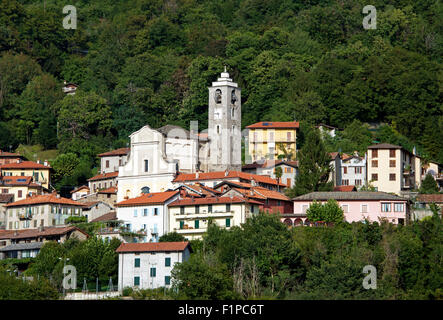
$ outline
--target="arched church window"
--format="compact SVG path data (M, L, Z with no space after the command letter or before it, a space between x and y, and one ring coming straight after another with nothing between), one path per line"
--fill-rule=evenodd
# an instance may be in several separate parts
M217 134L220 134L220 127L218 124L216 128L217 128Z
M235 95L235 90L232 90L231 93L231 103L234 104L235 104L235 103L237 100L236 93Z
M150 188L147 186L143 186L141 190L142 194L149 194L150 192Z

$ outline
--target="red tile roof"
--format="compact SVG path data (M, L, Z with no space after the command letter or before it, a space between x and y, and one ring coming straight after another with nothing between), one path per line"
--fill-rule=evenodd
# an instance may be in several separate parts
M0 150L0 158L5 157L15 157L24 159L22 158L25 158L21 155L17 153L13 153L7 152Z
M111 212L105 214L90 221L88 222L97 222L112 221L117 220L117 215L115 211L111 211Z
M123 243L117 248L116 252L120 253L139 252L161 252L168 251L166 252L175 251L183 251L191 244L188 242L156 242L154 243Z
M273 199L288 201L290 201L290 198L279 192L260 187L255 187L254 186L253 191L258 193L266 197L266 198Z
M171 198L179 193L179 191L168 191L164 192L144 194L138 197L122 201L116 204L117 207L133 206L144 205L162 204L164 203Z
M114 187L109 187L109 188L98 191L98 193L111 194L117 194L117 187L113 186Z
M88 191L90 190L88 186L84 185L82 186L81 186L71 191L70 193L74 193L84 189L87 189Z
M37 195L29 197L25 199L21 200L5 205L7 207L22 206L26 205L43 204L49 203L54 204L62 204L78 206L82 206L84 204L65 198L61 197L57 197L57 196L53 194L48 194L50 195Z
M113 171L115 172L106 173L102 173L95 176L87 180L89 181L93 181L109 179L117 177L119 172L117 171Z
M443 203L443 194L419 194L416 199L419 202L433 203L431 202L439 203Z
M98 157L102 157L113 156L125 155L129 154L130 150L130 148L121 148L107 152L99 154L98 153Z
M241 197L237 197L235 196L231 198L230 196L225 196L227 197L217 197L195 198L187 198L179 200L175 200L175 201L168 205L170 207L190 205L198 205L213 204L236 203L244 203L246 202L256 204L260 204L262 203L252 200L246 200L245 198Z
M287 129L298 129L299 127L299 122L294 121L290 122L275 122L269 121L271 122L261 122L255 123L246 127L246 128L250 129L261 128L268 128Z
M368 146L368 149L404 149L400 146L386 143L379 143L374 145Z
M185 174L181 174L176 177L173 182L198 181L205 180L220 180L232 178L238 178L250 181L254 180L261 183L269 184L273 185L277 185L277 180L271 178L267 176L257 175L239 171L228 171L226 176L226 171L220 171L216 172L199 173L198 179L196 177L196 173ZM287 186L280 181L280 186Z
M30 176L4 176L0 178L0 179L4 184L5 185L29 185L32 181L32 177Z
M263 168L269 168L281 165L287 165L293 167L298 167L298 161L294 161L274 160L266 160L261 163L257 162L251 163L253 164L248 164L243 166L242 169L246 169Z
M42 232L38 229L11 230L0 231L0 239L12 239L33 238L45 236L63 235L70 232L74 231L78 231L86 235L88 234L78 228L74 226L67 227L45 227Z
M346 192L356 191L356 186L350 185L346 186L335 186L333 191Z
M0 166L1 169L52 169L49 165L47 166L31 161L23 161L19 163L13 163L5 164Z

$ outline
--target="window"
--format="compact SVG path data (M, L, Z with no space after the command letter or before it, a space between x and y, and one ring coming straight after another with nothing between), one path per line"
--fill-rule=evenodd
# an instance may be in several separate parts
M134 209L133 214L134 217L137 217L137 209Z
M390 151L390 156L391 158L395 157L395 151L397 150L393 149L388 150Z
M139 268L140 266L140 258L135 258L134 263L134 267Z
M287 132L287 141L291 141L291 132Z
M274 142L274 132L270 132L269 135L269 140L270 142Z
M218 124L216 127L217 131L217 134L220 134L220 127Z
M382 212L391 212L391 203L382 203L381 206Z
M154 208L154 216L157 216L158 214L158 208Z
M256 132L254 132L253 139L254 142L256 142L258 137L258 133Z
M134 276L134 286L139 286L140 284L140 277L136 276L135 278Z
M180 208L180 214L185 214L185 208L186 207L182 206Z
M355 167L355 174L362 174L362 167Z
M372 156L373 158L377 158L378 156L378 150L377 149L373 149L372 152Z
M180 221L180 229L183 229L184 227L184 221Z
M148 216L148 209L146 208L144 209L143 210L143 216Z
M18 190L18 198L21 198L22 196L22 190Z
M291 178L287 178L286 181L286 185L290 187L291 185Z
M372 160L372 167L377 168L378 166L378 160Z
M397 212L404 212L404 204L402 203L395 203L394 206L394 211Z
M149 160L144 160L144 171L147 172L149 171Z
M165 285L170 285L170 276L165 276Z
M8 189L2 189L2 193L8 193Z
M302 213L306 213L307 209L308 209L308 205L302 205Z
M342 185L347 186L349 185L349 180L347 179L343 179L342 181Z
M361 205L361 212L363 213L367 213L368 211L368 205Z
M347 167L343 167L343 173L346 174L347 174Z
M361 186L362 184L362 180L360 179L356 179L355 182L356 187L357 186Z
M226 220L226 227L230 227L231 223L230 220L232 219L228 218Z
M166 257L165 260L165 266L167 267L171 266L171 258L170 257Z
M209 204L208 207L208 213L212 213L212 204Z
M372 174L371 179L373 181L378 181L378 174L374 173L376 174Z
M156 277L156 268L154 267L152 268L150 268L150 277Z
M389 162L389 166L392 167L396 167L396 160L390 160Z
M226 212L230 212L231 210L231 204L226 204Z
M199 220L195 220L194 223L194 227L195 229L199 229Z
M349 205L342 205L341 207L344 213L348 213L349 211Z
M391 173L390 175L389 173L389 180L391 181L395 181L396 179L396 174L395 173Z
M109 160L106 160L106 168L109 168Z
M197 205L195 207L195 212L196 214L199 213L199 209L200 207L201 206Z
M122 159L119 159L119 166L122 166Z

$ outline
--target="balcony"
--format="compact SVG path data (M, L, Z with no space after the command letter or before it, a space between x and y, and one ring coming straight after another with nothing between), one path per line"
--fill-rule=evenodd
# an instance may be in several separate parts
M177 220L194 219L201 219L216 218L231 217L234 215L234 211L230 210L232 211L217 212L217 211L213 212L187 213L183 213L185 214L179 213L175 214Z
M32 214L30 213L26 213L24 214L19 214L19 220L31 220L32 218Z

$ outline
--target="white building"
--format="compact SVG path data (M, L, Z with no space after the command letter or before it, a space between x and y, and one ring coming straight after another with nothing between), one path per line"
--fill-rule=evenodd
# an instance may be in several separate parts
M262 203L254 200L236 196L225 197L188 198L177 200L168 205L169 211L169 217L170 223L169 232L176 232L181 235L190 240L196 239L200 239L207 230L210 219L219 226L228 229L234 226L239 226L247 221L246 219L259 212L259 207Z
M124 288L128 287L140 289L152 289L162 287L170 288L172 281L171 272L175 264L184 262L189 259L191 248L189 242L161 242L159 243L123 243L116 251L119 255L118 280L118 289L121 293Z
M169 125L154 129L147 125L130 135L130 152L127 159L127 163L120 167L117 180L118 186L117 202L140 196L142 188L149 188L150 192L162 192L172 188L172 182L179 173L191 173L199 171L230 170L241 170L241 109L240 90L225 71L209 89L209 126L207 131L198 133L198 124L192 121L190 131L177 126Z
M167 207L167 205L177 199L179 195L179 191L166 191L168 192L154 193L148 193L132 199L125 200L116 204L117 219L123 222L129 232L134 232L141 233L146 235L142 242L158 242L159 237L167 233L169 229L169 217Z
M366 173L366 153L364 157L360 157L358 154L354 153L354 155L343 154L341 157L341 163L340 161L341 169L341 181L340 185L347 186L351 185L355 185L357 189L365 185L367 180Z
M118 171L120 166L126 165L128 155L130 150L129 148L122 148L99 154L97 155L100 159L100 173L109 173Z
M84 185L83 185L71 191L71 199L75 201L85 197L88 195L90 190L88 186Z

